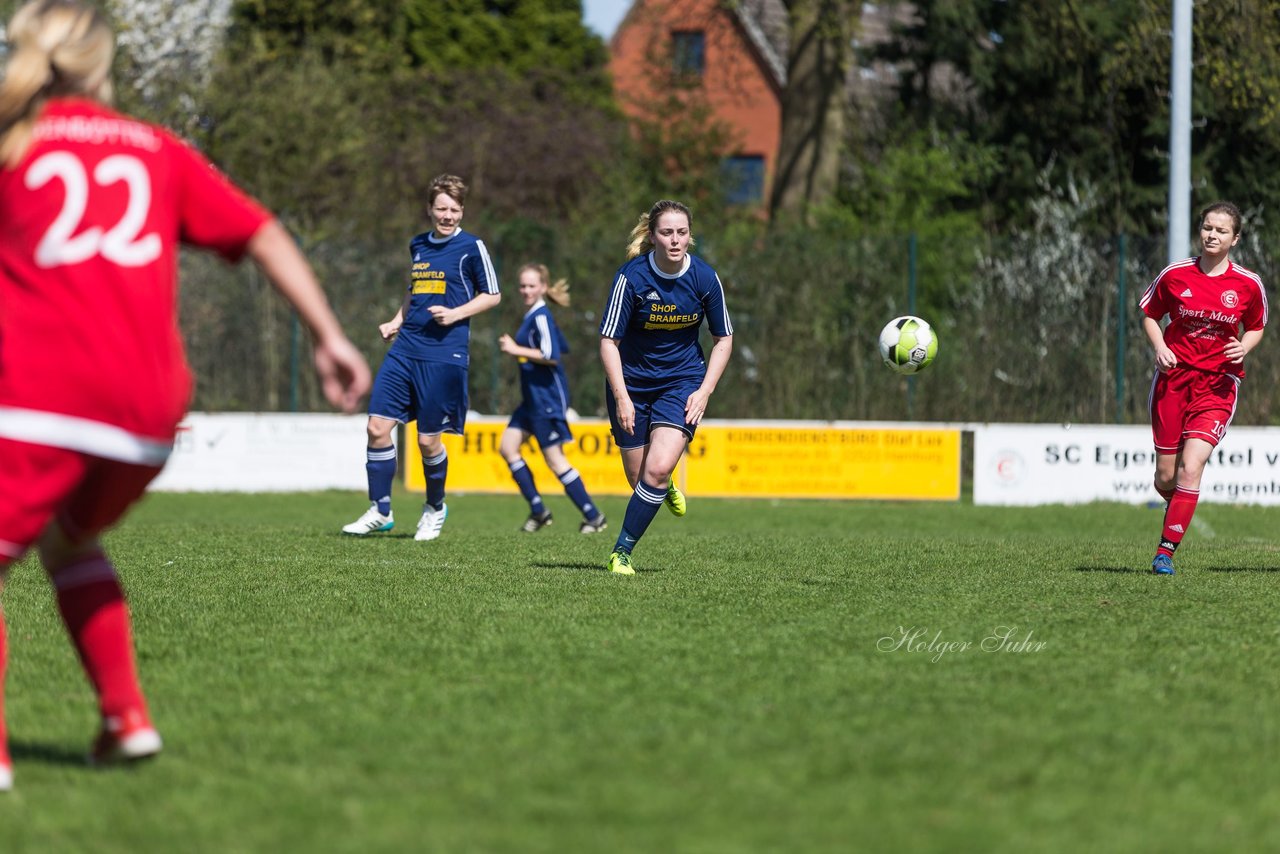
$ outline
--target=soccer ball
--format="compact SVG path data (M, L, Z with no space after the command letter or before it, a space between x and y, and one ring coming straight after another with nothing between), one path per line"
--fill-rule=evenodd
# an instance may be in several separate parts
M879 335L879 350L884 363L899 374L914 374L926 368L935 358L937 351L937 336L927 322L918 317L908 315L896 318L885 326Z

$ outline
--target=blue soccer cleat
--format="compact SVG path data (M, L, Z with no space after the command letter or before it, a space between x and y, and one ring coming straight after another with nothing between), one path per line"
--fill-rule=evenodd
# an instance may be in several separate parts
M1175 571L1171 556L1162 553L1156 555L1152 563L1152 573L1159 575L1174 575Z

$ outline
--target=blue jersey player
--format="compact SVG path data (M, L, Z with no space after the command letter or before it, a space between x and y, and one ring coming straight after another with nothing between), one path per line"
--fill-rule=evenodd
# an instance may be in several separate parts
M394 341L375 379L369 405L367 462L370 508L357 520L341 529L347 534L362 535L393 529L390 492L396 471L396 451L391 434L398 423L416 421L426 483L426 499L414 540L432 540L439 536L448 513L445 498L447 457L441 433L463 433L468 403L469 318L499 304L499 285L487 250L482 240L460 229L467 187L459 177L444 174L434 179L429 190L431 231L417 236L410 243L411 263L410 282L396 317L379 327L383 338Z
M501 351L519 361L522 399L502 436L500 452L508 464L513 478L530 506L530 515L521 528L531 534L552 523L553 517L542 501L532 474L521 456L521 447L531 436L536 438L545 460L583 516L580 533L598 533L607 527L606 519L591 499L579 475L566 458L562 446L573 439L566 416L569 406L569 392L562 357L569 349L547 306L547 299L561 306L569 306L568 284L562 279L549 286L549 272L544 264L525 264L519 272L519 292L528 309L514 338L505 334L498 340Z
M618 270L602 321L600 352L608 384L606 396L614 441L620 450L626 476L634 490L608 568L613 573L632 575L631 552L664 502L678 516L685 515L685 499L670 478L703 416L732 351L732 326L718 275L709 265L691 254L691 212L677 201L661 200L642 216L633 230L626 263ZM698 339L702 323L706 322L714 342L709 357L705 358Z

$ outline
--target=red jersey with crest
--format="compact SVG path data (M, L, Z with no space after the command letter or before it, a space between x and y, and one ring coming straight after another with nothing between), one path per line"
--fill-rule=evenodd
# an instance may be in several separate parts
M1240 336L1241 324L1246 331L1263 329L1268 319L1268 307L1264 287L1258 275L1230 261L1227 270L1217 276L1209 276L1201 271L1198 256L1167 266L1148 287L1140 299L1140 306L1147 316L1159 321L1167 314L1171 319L1164 332L1164 341L1177 357L1179 366L1244 377L1243 364L1231 364L1224 355L1223 349L1230 338Z
M0 417L1 437L72 449L127 462L162 463L191 396L192 381L178 327L177 272L179 242L215 250L229 260L237 260L270 215L213 168L204 157L164 129L136 121L89 100L70 98L50 100L38 118L30 148L16 169L0 169Z

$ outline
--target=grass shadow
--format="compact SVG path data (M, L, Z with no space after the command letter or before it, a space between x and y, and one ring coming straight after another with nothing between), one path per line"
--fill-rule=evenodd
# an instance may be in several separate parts
M529 563L531 567L539 569L552 569L564 571L595 571L602 572L606 571L605 567L599 563L571 562L545 562L542 561Z
M11 758L17 761L33 760L52 765L61 765L81 767L87 767L87 750L71 750L61 746L46 743L17 740L11 740L10 745Z
M1125 566L1076 566L1073 571L1080 572L1102 572L1128 574L1132 573L1149 574L1150 568L1137 568Z
M368 542L387 541L399 541L414 540L415 531L401 530L397 529L389 532L379 532L363 535L352 535L340 531L326 534L329 539L349 542L364 541Z
M604 565L597 563L573 562L532 562L529 566L539 569L549 569L565 571L593 571L609 574L607 569ZM642 567L635 567L636 573L657 573L664 572L664 568Z

